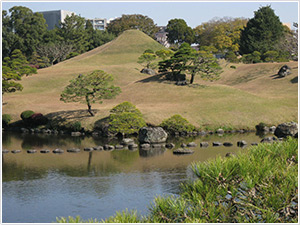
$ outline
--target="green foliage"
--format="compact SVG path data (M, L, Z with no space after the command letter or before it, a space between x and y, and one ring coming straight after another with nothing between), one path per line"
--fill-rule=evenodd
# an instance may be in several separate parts
M146 50L145 50L143 54L138 58L138 63L139 63L145 67L143 68L148 68L148 69L152 67L153 67L152 61L153 62L156 58L156 56L152 49L148 49Z
M72 123L71 123L69 127L70 127L71 130L76 132L81 131L82 127L81 122L77 121Z
M236 66L232 65L231 64L230 68L235 69L236 69Z
M135 113L129 112L121 112L123 113L111 114L109 117L109 132L116 133L129 134L133 134L138 132L140 128L146 126L146 123L143 118L139 115Z
M162 122L160 125L164 129L171 133L180 132L191 132L197 129L195 127L186 120L186 119L181 116L177 114L163 121Z
M232 18L224 17L226 18L213 19L198 26L194 29L196 37L195 42L201 46L214 46L218 51L223 53L227 51L232 52L237 52L239 49L239 42L241 30L244 28L248 20L244 18Z
M64 90L61 95L60 100L66 102L77 102L86 103L88 107L88 111L92 117L94 115L91 109L91 103L96 103L94 102L102 103L101 99L109 99L113 98L121 92L120 88L114 86L110 84L113 80L112 75L108 74L101 70L97 70L85 75L80 74L78 77L70 81L70 83Z
M117 36L123 32L123 31L131 29L137 29L154 38L154 34L158 32L158 28L154 23L154 21L150 18L146 16L144 16L140 14L133 14L131 15L122 15L122 17L116 19L110 22L107 27L107 31Z
M257 51L252 52L254 53L248 54L244 54L242 58L242 62L245 63L258 63L262 61L261 58L261 53Z
M277 59L279 55L280 54L276 51L269 51L265 52L263 56L264 56L264 61L267 62L272 62L277 61Z
M236 54L234 52L230 51L225 54L225 59L229 62L234 63L238 63L239 61L239 59L238 59Z
M22 119L23 120L28 120L34 113L34 112L30 110L25 110L27 111L23 111L20 115L20 116Z
M29 66L25 56L24 56L20 50L17 49L12 52L11 57L5 57L3 61L2 74L2 94L7 93L18 91L20 91L23 89L22 85L14 81L22 80L21 79L21 77L25 75L27 76L31 74L37 73L37 69Z
M274 50L278 50L278 44L281 37L283 36L284 28L278 16L276 16L273 9L269 6L259 8L259 10L254 12L255 16L249 20L245 28L241 31L240 46L240 52L243 54L248 54L257 51L263 54L269 51Z
M63 41L73 46L76 52L81 53L85 52L88 48L87 34L85 31L85 20L84 18L74 14L70 16L67 15L63 22L61 24L61 28L57 29L57 35L61 37Z
M135 105L129 102L126 101L116 106L109 111L112 113L119 114L124 112L128 112L133 113L137 115L142 116L142 113L137 109Z
M168 32L167 37L169 43L179 45L185 42L191 44L194 42L194 37L195 35L193 29L187 25L185 21L182 19L171 19L168 23L166 31Z
M183 43L170 59L159 62L159 72L166 73L174 77L185 72L189 73L191 76L190 83L192 84L194 80L195 75L199 74L202 79L212 81L218 79L221 72L221 68L219 65L217 60L210 51L213 49L207 48L208 51L203 50L197 51L192 48L188 43Z
M5 10L2 16L3 20L2 29L3 27L3 35L2 37L5 42L1 44L4 48L3 54L3 58L8 56L16 49L18 49L29 58L36 49L36 48L43 40L43 35L45 34L47 25L46 24L42 14L38 13L34 13L28 8L21 6L15 6L9 9L9 16Z
M4 127L8 126L9 123L12 119L11 115L7 114L3 114L2 117L2 126Z
M166 49L162 49L155 52L155 53L157 56L163 60L165 60L173 55L173 51Z
M81 54L77 52L70 52L66 57L66 59L69 59L77 56Z

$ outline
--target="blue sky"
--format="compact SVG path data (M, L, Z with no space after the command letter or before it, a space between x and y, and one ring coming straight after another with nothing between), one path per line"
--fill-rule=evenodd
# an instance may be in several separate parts
M282 2L274 1L256 1L248 2L244 1L236 2L216 2L203 2L199 1L181 2L149 2L145 1L135 2L88 2L84 1L68 2L58 1L54 2L44 1L27 2L13 1L2 1L2 9L7 10L14 6L18 5L25 6L31 9L35 12L40 11L56 10L61 9L75 12L76 14L86 18L112 18L119 17L123 14L141 14L152 18L157 25L166 25L170 19L179 18L183 19L193 28L202 23L210 20L215 17L237 17L252 18L254 15L254 11L258 10L261 6L271 5L271 8L274 9L276 15L280 18L281 22L288 23L298 22L298 1L286 1Z

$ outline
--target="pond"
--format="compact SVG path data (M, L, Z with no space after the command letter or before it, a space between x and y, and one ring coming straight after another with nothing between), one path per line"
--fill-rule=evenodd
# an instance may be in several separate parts
M224 156L229 152L247 151L247 148L237 147L237 141L244 140L248 142L248 146L253 142L258 142L262 139L254 133L227 135L222 136L212 135L200 137L178 138L168 141L176 144L175 150L183 143L195 142L197 147L192 148L195 152L189 155L174 155L171 149L150 150L152 152L146 152L139 149L135 150L122 150L85 152L82 148L103 145L107 143L115 145L121 142L117 140L112 140L90 137L79 137L12 133L4 132L2 138L2 149L8 149L9 153L2 154L2 206L3 223L48 223L55 222L57 217L75 216L79 215L84 219L94 218L103 219L114 215L116 211L126 210L136 210L143 215L147 214L151 202L159 195L177 195L180 191L180 183L194 178L188 166L193 162L212 159L219 155ZM232 142L234 146L228 147L223 146L215 147L211 146L214 141L223 142ZM78 153L68 153L67 149L76 147L82 150ZM51 153L55 148L60 148L66 151L61 154ZM209 142L209 147L203 149L199 146L202 141ZM49 149L50 153L46 154L39 153L41 149ZM36 149L37 153L31 154L27 153L27 149ZM20 153L14 154L10 150L22 150Z

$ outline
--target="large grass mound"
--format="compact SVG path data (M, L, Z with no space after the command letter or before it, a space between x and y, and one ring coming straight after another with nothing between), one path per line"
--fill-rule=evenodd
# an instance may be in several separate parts
M137 62L138 57L147 49L159 50L165 48L139 30L128 30L113 41L81 55L48 68L39 70L37 75L25 77L21 82L24 87L24 91L11 94L5 94L3 100L3 113L8 113L12 115L14 120L18 119L21 112L28 109L45 114L49 114L53 117L61 117L71 120L80 120L85 127L91 129L96 121L109 115L109 110L121 102L129 101L136 105L145 116L146 121L157 125L163 120L175 114L180 114L189 120L193 125L215 127L223 126L232 127L253 127L260 122L275 124L292 120L297 121L298 83L298 69L297 62L286 63L292 68L292 74L287 77L278 79L275 75L279 69L285 63L269 63L249 65L238 64L236 69L231 69L229 64L223 64L224 71L219 81L211 83L201 82L200 77L196 77L193 87L175 85L161 80L160 76L148 76L139 72L142 68ZM59 100L61 92L71 79L81 73L87 73L97 69L103 70L114 76L116 85L121 87L122 92L116 99L104 100L103 104L96 104L92 106L97 112L95 117L90 117L84 104L74 103L64 103Z

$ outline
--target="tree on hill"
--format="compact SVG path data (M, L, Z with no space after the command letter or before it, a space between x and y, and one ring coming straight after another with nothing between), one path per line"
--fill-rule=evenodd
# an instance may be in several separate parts
M133 14L131 15L122 15L122 17L116 19L110 22L107 27L107 31L117 36L123 32L123 31L131 29L137 29L154 38L154 34L158 32L158 28L154 23L154 21L150 18L146 16L139 14Z
M70 83L64 90L61 95L60 100L66 102L78 102L87 104L88 108L88 111L92 117L94 115L91 108L91 104L97 102L101 104L103 99L109 99L113 98L121 92L120 88L112 85L111 83L113 79L112 75L108 74L100 70L96 70L91 73L84 75L80 74L78 77L70 81Z
M7 93L18 91L21 91L23 88L21 84L16 82L17 81L21 80L21 77L25 75L27 76L31 74L37 73L37 72L36 68L33 68L29 66L25 56L24 56L20 50L16 49L12 53L11 57L5 57L3 61L2 70L2 94Z
M283 34L284 30L282 23L280 21L279 17L275 15L274 10L269 6L259 8L259 10L254 12L255 16L249 20L245 28L241 31L240 46L240 52L243 54L248 54L258 50L262 55L268 51L274 50L278 50L276 47L279 41Z
M150 49L146 49L148 50L145 50L143 54L138 58L138 63L142 65L145 68L150 69L148 68L152 68L155 66L151 63L156 59L156 54Z
M185 42L191 44L194 42L194 32L192 28L188 26L184 20L182 19L173 19L168 22L168 23L166 31L168 32L167 37L169 43L179 45Z
M221 68L218 63L216 58L208 51L203 50L197 51L188 44L184 42L171 58L163 61L159 62L159 71L167 74L175 78L172 79L175 80L180 74L187 73L191 75L190 84L194 82L195 75L200 74L202 79L212 81L218 78L221 71Z

